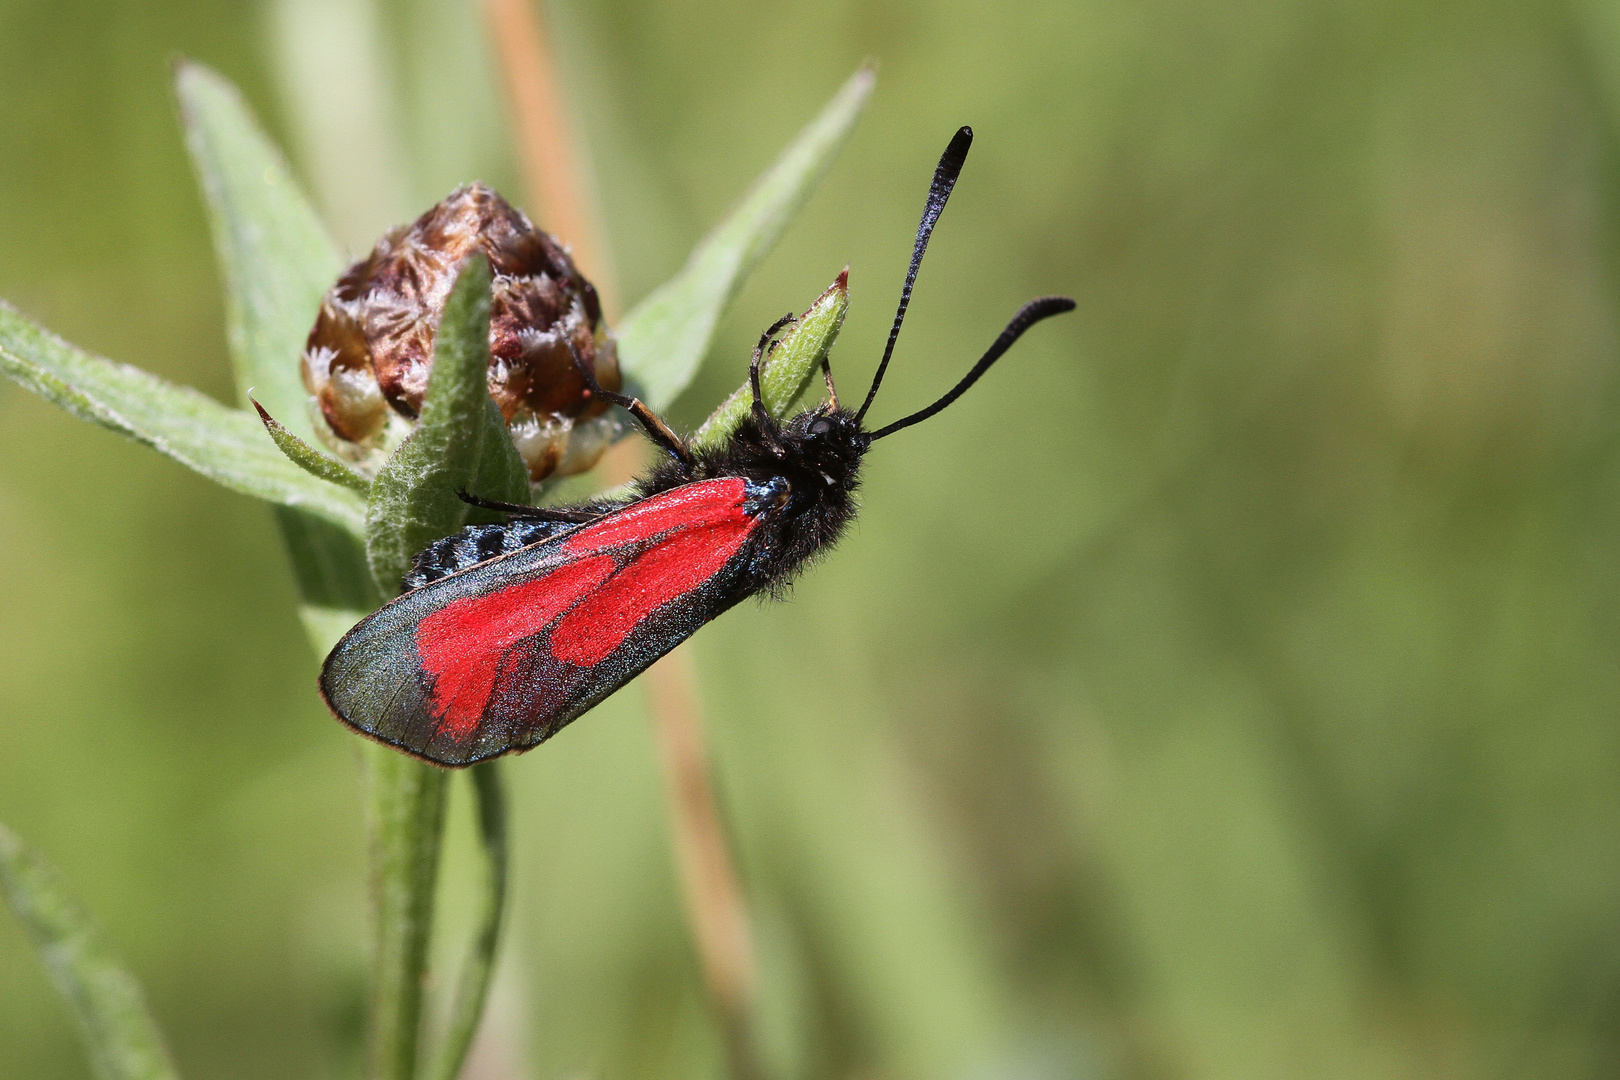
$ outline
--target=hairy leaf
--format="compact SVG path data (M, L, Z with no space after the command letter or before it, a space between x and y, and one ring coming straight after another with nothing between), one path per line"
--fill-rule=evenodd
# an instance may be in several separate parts
M528 468L518 451L498 407L486 396L481 438L482 443L477 472L469 488L473 493L482 497L512 503L527 504L532 500ZM469 514L475 520L505 520L505 515L493 515L481 518L477 510Z
M805 391L836 340L848 308L847 267L836 280L786 332L763 362L761 369L761 391L767 410L775 417L783 417ZM748 414L752 401L751 383L745 382L708 417L690 440L696 446L711 446L723 441Z
M34 324L0 300L0 372L79 418L95 423L155 449L231 489L286 506L300 508L357 533L362 522L363 504L354 494L314 478L283 457L252 415L223 405L194 390L168 382L144 371L85 353Z
M227 332L238 393L244 401L250 388L293 437L308 445L315 436L299 371L299 356L323 295L342 269L342 260L276 146L265 136L233 84L205 66L184 60L176 65L175 84L187 144L205 199L226 295ZM381 601L373 589L361 541L363 509L340 530L297 509L281 509L277 515L303 600L300 612L316 652L324 652L348 626Z
M465 263L447 301L435 339L433 366L418 426L377 474L366 515L367 552L374 578L387 595L394 595L413 555L430 542L458 530L466 520L468 507L456 495L461 488L506 501L527 501L526 473L487 390L491 273L487 259L479 253Z
M698 245L679 274L649 295L620 324L616 331L621 364L654 410L665 409L693 378L704 356L721 313L762 257L773 247L788 223L825 174L850 133L870 93L876 75L865 66L854 74L815 120L807 126L722 223Z
M341 258L277 148L262 132L234 85L208 68L186 60L176 65L175 83L188 148L208 207L217 256L225 282L228 336L239 395L245 400L248 389L296 436L309 443L314 434L299 373L299 357L324 293L343 269Z
M250 399L266 431L277 446L288 459L313 476L352 490L361 495L369 495L370 481L339 461L318 451L290 432L255 400Z

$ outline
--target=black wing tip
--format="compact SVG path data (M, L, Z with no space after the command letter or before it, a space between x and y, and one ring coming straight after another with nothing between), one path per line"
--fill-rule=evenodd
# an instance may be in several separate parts
M440 768L456 769L477 763L481 758L462 761L449 761L431 756L419 748L386 736L357 722L337 703L333 689L329 684L331 659L339 647L334 647L333 653L328 655L316 680L319 695L333 717L349 730L368 739Z
M428 747L413 745L366 727L352 719L334 700L327 688L324 669L322 675L317 681L317 687L323 701L333 716L347 729L374 742L436 767L449 770L461 769L509 755L520 754L532 749L544 741L501 746L479 753L454 758L433 754L431 740Z
M328 700L327 704L334 717L350 730L374 742L436 767L449 770L461 769L508 755L521 753L533 748L533 744L500 747L484 753L451 759L443 756L437 756L428 749L411 745L362 726L343 713Z

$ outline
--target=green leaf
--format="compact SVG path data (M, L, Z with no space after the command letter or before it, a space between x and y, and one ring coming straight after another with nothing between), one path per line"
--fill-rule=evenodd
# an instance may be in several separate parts
M761 375L762 396L767 409L774 417L783 417L804 392L831 349L843 324L848 306L847 267L833 283L788 330L762 364ZM694 447L714 446L723 441L749 413L752 401L751 383L745 381L704 422L690 440Z
M187 146L205 198L226 295L227 333L238 392L244 401L250 388L290 435L309 445L315 436L299 371L299 357L324 293L342 271L342 260L277 148L265 135L231 83L203 65L183 60L175 66L175 84ZM317 652L323 654L348 626L379 603L360 541L364 510L340 530L296 510L279 510L277 516L298 580L306 629Z
M457 1080L481 1018L495 964L504 909L508 877L507 806L498 760L475 765L467 771L477 797L479 842L486 866L471 954L461 972L444 1038L427 1080Z
M720 315L762 257L773 247L788 223L820 181L850 133L870 93L876 76L870 67L858 69L816 119L807 126L722 223L699 244L680 273L650 294L619 325L616 332L620 362L653 409L665 410L691 380L704 357Z
M271 438L286 457L312 476L349 489L363 496L369 494L370 480L333 458L316 450L290 432L264 409L258 401L250 397L250 401Z
M280 455L251 414L224 406L195 390L173 384L140 370L85 353L34 324L0 300L0 372L74 415L147 445L228 488L278 504L299 508L358 533L364 506L352 493L315 479Z
M67 898L57 873L4 826L0 826L0 888L39 952L52 981L73 1010L96 1076L102 1080L173 1080L177 1074L136 979L118 962L86 914Z
M519 504L528 504L532 501L528 468L518 451L499 409L492 400L486 399L478 470L469 490L483 498ZM496 520L506 520L505 515L499 515Z
M526 473L487 390L491 273L487 259L479 253L464 263L450 294L435 338L433 361L426 398L416 428L379 472L373 484L366 516L367 553L374 579L387 595L395 594L414 554L431 542L458 530L466 520L468 508L457 496L458 488L509 501L527 501Z
M206 200L217 254L226 287L228 337L239 395L244 401L249 388L297 436L309 443L314 435L299 371L299 357L323 295L344 268L340 257L276 146L264 135L234 85L210 69L186 60L176 64L175 83L187 145Z
M435 337L432 369L419 423L374 480L367 516L367 553L374 579L387 594L395 592L413 554L428 543L454 531L465 521L468 507L455 494L463 486L507 501L526 501L527 474L487 389L491 275L487 259L477 254L464 263L449 296ZM442 824L445 773L386 747L371 747L368 754L374 904L377 924L368 1074L374 1080L411 1080L415 1072L436 869ZM463 995L456 1007L457 1024L474 1025L483 1002L481 988L472 1002ZM488 970L480 970L481 943L466 975L476 983L487 982ZM498 907L487 950L492 958L499 917Z

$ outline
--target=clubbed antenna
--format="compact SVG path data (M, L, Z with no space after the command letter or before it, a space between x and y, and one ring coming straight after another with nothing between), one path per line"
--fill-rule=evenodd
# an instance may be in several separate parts
M936 169L916 236L913 253L894 320L883 355L866 398L856 416L857 421L863 419L874 399L892 355L909 302L916 277L932 233L963 167L973 136L971 128L963 125L956 133L941 156Z
M1055 296L1036 299L1026 304L1014 317L983 356L957 385L932 405L880 429L869 437L874 441L925 420L941 411L952 403L968 389L1031 327L1046 318L1073 310L1076 306L1075 300L1067 297Z

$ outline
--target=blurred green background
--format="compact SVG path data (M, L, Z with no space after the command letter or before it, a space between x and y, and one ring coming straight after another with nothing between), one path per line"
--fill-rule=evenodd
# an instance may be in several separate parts
M784 1080L1367 1077L1606 1077L1620 1074L1620 434L1615 220L1620 201L1620 5L1593 3L974 3L969 0L566 3L548 9L597 181L623 309L659 281L864 57L883 62L873 105L827 182L732 309L706 371L675 412L689 425L740 380L752 335L851 265L853 305L834 363L858 387L878 355L934 157L958 123L980 136L922 277L878 421L916 409L954 380L1024 298L1068 291L1081 309L1036 331L962 404L872 454L859 527L782 605L738 608L695 639L702 698L761 938L769 1054ZM364 990L362 844L352 739L324 714L269 511L0 384L0 817L53 859L145 983L187 1078L350 1077L356 1072ZM521 195L482 26L467 0L0 1L0 296L80 345L229 397L216 270L168 92L169 58L185 53L236 79L311 185L351 253L469 178ZM508 948L471 1079L714 1077L721 1060L675 886L653 739L635 686L513 766L516 879ZM0 916L0 1079L88 1076L68 1019L14 921ZM453 937L467 822L460 808L445 894Z

